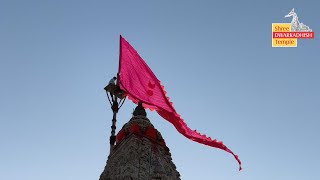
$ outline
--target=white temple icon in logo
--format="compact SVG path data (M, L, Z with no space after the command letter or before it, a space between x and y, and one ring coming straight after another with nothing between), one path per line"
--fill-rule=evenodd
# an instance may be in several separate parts
M312 29L309 28L309 26L307 26L304 24L299 22L298 16L296 12L294 11L294 7L289 13L289 14L286 15L285 18L292 17L291 26L291 31L296 32L312 32Z

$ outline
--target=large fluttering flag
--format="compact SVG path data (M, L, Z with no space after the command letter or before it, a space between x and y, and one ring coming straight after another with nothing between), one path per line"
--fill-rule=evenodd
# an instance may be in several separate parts
M120 36L120 53L119 76L119 81L120 87L126 94L134 103L143 102L143 106L151 110L155 110L159 115L174 125L178 132L191 140L195 141L202 144L221 149L232 154L239 163L239 170L241 170L241 162L237 155L236 155L221 142L201 134L195 130L191 130L180 116L176 111L166 94L164 87L152 71L145 62L136 51L124 38Z

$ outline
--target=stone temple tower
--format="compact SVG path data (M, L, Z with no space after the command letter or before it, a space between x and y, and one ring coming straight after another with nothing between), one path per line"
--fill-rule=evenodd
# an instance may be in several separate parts
M118 133L116 137L116 145L112 148L104 170L101 175L99 180L180 180L180 175L172 161L171 155L169 149L166 145L159 131L155 128L147 117L142 105L139 104L135 110L132 117L122 128Z

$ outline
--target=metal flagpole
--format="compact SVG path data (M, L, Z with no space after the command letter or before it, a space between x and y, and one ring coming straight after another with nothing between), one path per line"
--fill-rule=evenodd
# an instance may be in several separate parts
M125 101L126 97L125 97L123 92L120 88L120 76L119 71L120 73L121 57L121 36L120 34L120 38L119 57L119 67L117 75L117 79L116 83L110 83L104 88L106 91L111 108L113 112L112 124L111 128L110 143L110 155L112 151L114 146L115 146L116 138L115 132L116 130L117 114L119 110Z

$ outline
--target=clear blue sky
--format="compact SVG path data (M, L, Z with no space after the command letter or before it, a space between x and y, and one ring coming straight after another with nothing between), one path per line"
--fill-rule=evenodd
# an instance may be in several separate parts
M118 65L119 35L121 34L135 47L163 83L176 108L191 128L221 140L240 157L243 163L243 171L238 172L238 165L231 154L190 141L178 133L173 126L154 113L148 112L148 116L163 135L171 151L174 161L183 180L209 180L213 179L226 180L268 180L272 179L309 180L320 180L319 168L320 136L320 71L319 50L320 14L318 1L216 1L129 1L37 0L22 1L10 0L1 0L0 6L0 180L79 180L98 179L105 165L109 149L109 138L112 114L103 88L109 80L117 71ZM298 48L271 48L271 23L291 22L291 18L283 18L293 7L298 14L300 21L309 26L315 31L315 40L298 40ZM134 106L132 102L127 101L119 113L118 128L128 121Z

